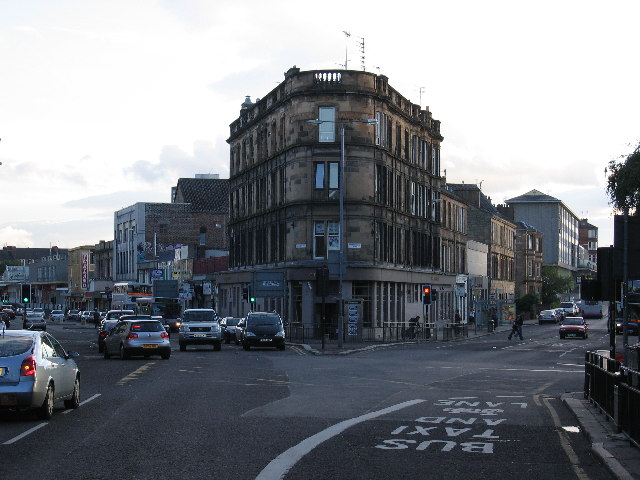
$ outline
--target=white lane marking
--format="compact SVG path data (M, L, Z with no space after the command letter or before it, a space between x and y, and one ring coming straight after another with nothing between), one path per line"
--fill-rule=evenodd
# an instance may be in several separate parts
M35 427L34 427L13 438L4 442L3 445L7 445L12 444L32 433L41 428L47 425L47 422L36 425Z
M101 394L96 394L92 396L80 403L79 402L79 406L85 405L87 403L101 396ZM76 409L67 409L61 413L66 414L67 414L75 410Z
M282 453L268 464L260 473L255 480L271 480L282 479L291 468L304 456L325 441L339 434L352 426L365 421L426 401L422 399L416 399L391 406L384 409L368 413L361 416L346 420L332 426L306 439Z

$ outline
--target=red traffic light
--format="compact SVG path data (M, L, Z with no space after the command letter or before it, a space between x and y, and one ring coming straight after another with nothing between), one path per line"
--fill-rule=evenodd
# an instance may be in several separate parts
M423 294L429 294L431 292L431 288L427 286L426 286L424 287L423 288Z

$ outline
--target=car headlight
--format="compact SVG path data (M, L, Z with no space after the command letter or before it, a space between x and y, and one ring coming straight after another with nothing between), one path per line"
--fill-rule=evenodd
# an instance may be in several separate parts
M189 327L187 326L181 325L180 328L180 332L187 333L189 332Z
M284 331L280 331L275 334L275 337L283 338L285 337L285 333Z
M246 330L245 335L249 337L254 337L256 336L255 333L254 333L250 331L247 331Z
M221 330L220 326L213 326L212 329L212 331L217 333L221 331Z

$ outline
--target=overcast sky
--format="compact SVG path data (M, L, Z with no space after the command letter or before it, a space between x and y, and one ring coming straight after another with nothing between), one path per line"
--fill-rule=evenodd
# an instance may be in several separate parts
M443 167L450 183L482 183L482 190L497 203L536 189L560 199L578 216L587 218L600 229L600 247L613 243L613 215L605 191L605 167L609 161L631 152L640 139L640 113L637 20L640 16L640 2L632 0L606 2L562 0L529 2L484 0L363 1L225 0L0 0L0 244L22 247L71 247L113 239L113 212L137 202L167 202L178 178L213 172L228 179L229 169L227 137L246 95L263 97L284 79L283 73L294 65L304 70L345 68L362 70L361 47L364 38L364 68L388 76L390 85L413 102L428 107L441 122Z

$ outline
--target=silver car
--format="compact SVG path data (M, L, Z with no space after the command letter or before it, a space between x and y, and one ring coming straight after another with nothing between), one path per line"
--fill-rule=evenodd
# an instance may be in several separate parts
M217 318L216 312L212 309L188 309L183 312L181 319L181 325L179 331L179 343L181 351L185 351L188 344L194 344L199 345L208 344L212 344L215 351L221 350L222 335L222 331Z
M162 359L169 359L171 354L171 348L169 336L161 322L145 315L123 315L115 326L104 339L104 358L108 359L117 353L121 359L127 359L134 355L148 357L152 355L160 355Z
M22 330L8 330L0 335L0 410L12 410L35 409L40 418L48 420L52 416L54 403L63 400L66 408L78 408L80 401L80 371L74 359L79 356L77 352L66 352L56 339L48 333Z
M52 310L50 314L49 319L53 322L63 322L64 320L64 312L61 310Z
M27 312L25 320L23 323L23 329L28 330L39 330L46 331L47 325L46 321L43 313L33 312Z

